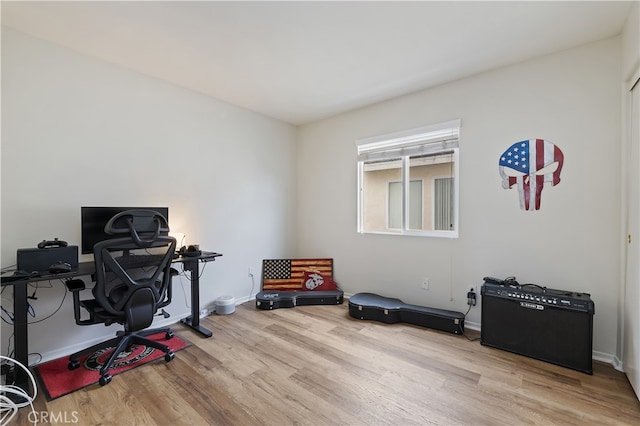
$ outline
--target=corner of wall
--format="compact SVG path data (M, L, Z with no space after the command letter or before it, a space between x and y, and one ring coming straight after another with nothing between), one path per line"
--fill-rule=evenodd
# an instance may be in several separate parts
M629 80L640 66L640 2L633 2L633 3L621 34L622 44L622 73L623 81Z

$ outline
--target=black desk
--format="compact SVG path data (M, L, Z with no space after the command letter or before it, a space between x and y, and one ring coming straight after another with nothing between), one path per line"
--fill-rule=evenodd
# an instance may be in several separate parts
M222 254L202 251L200 255L194 257L182 256L174 260L174 263L182 263L185 271L191 271L191 316L181 320L180 322L206 337L212 337L212 332L200 325L199 281L199 264L207 262L214 261L216 257L222 256Z
M29 283L53 280L64 280L84 276L89 276L95 273L95 262L80 262L77 269L64 273L39 275L35 276L1 276L1 286L9 285L13 286L14 336L15 360L28 367L28 347L27 288ZM180 321L205 337L212 337L212 332L199 325L200 314L199 297L199 264L212 261L223 254L203 251L198 257L179 257L173 260L174 263L183 263L185 271L191 271L191 316ZM28 378L22 369L16 367L16 384L25 390L28 385Z

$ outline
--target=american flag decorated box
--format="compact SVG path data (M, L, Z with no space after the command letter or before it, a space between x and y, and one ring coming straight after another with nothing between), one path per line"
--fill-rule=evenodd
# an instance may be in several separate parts
M305 280L311 274L318 274L328 281L333 281L333 259L329 258L312 258L308 259L267 259L263 260L262 280L262 290L295 291L300 291L305 290L304 286Z

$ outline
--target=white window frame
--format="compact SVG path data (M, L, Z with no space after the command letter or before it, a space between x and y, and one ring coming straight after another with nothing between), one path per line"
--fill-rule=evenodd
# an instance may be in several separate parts
M359 233L395 235L405 235L431 237L458 238L459 232L459 135L461 120L459 119L418 128L356 140L357 150L358 191L357 200L357 229ZM440 153L450 153L453 157L454 195L453 230L409 230L409 213L406 207L408 201L409 181L410 173L409 160L411 156ZM403 189L402 193L403 211L402 229L398 232L373 231L364 229L364 216L363 181L365 163L372 159L383 159L386 158L402 158L402 173Z

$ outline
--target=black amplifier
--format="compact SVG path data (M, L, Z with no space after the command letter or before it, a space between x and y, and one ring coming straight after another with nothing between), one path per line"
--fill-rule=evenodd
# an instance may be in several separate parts
M482 300L481 321L481 344L505 350L587 373L592 375L592 343L594 304L589 294L546 288L529 284L521 285L497 284L486 282L481 287Z
M78 246L66 246L64 247L34 248L25 248L17 250L17 269L21 271L29 273L34 272L47 273L51 265L59 262L68 263L73 268L78 268Z

